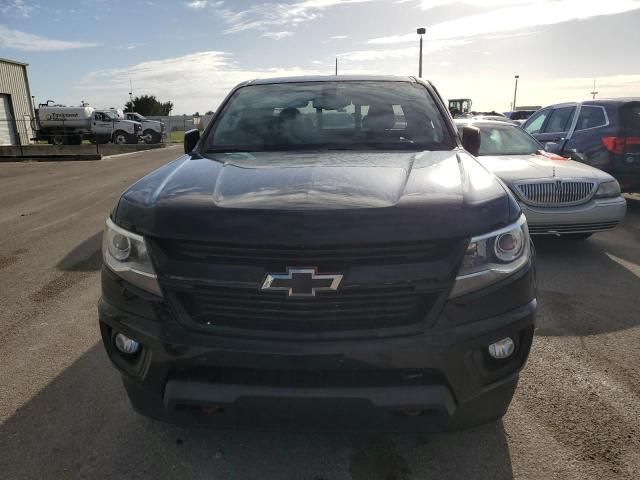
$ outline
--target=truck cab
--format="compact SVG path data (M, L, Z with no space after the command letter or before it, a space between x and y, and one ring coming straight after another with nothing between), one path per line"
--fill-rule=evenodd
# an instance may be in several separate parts
M165 124L162 122L148 119L139 113L131 112L127 112L123 114L125 119L141 123L142 127L142 139L148 144L159 143L166 134Z
M116 113L110 110L97 110L93 112L92 129L98 141L111 141L116 144L137 143L138 137L141 133L142 127L139 122L119 119Z

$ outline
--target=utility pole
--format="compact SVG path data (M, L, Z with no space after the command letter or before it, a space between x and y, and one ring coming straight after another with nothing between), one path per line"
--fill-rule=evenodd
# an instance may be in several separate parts
M515 75L515 87L514 91L513 108L512 106L513 110L511 111L516 111L516 106L517 92L519 75Z
M591 94L593 99L595 100L596 99L596 95L600 92L596 91L596 79L594 79L593 90L593 91L589 93Z
M335 62L335 74L337 77L338 73L338 58L336 55Z
M130 78L130 89L129 94L131 106L132 112L134 108L133 103L133 93L132 82Z
M419 50L419 78L422 78L423 52L423 35L427 33L425 28L418 28L417 30L417 34L420 35Z

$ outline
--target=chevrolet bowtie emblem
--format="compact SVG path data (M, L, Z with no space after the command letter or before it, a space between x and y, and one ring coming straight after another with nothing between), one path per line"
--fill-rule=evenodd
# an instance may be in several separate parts
M316 267L287 267L287 273L268 273L261 287L261 291L287 291L289 297L314 297L318 291L336 291L341 283L343 278L343 274L318 274Z

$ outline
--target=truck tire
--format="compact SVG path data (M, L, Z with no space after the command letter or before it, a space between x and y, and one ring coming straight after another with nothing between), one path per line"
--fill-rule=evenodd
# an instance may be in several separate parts
M67 142L71 145L81 145L82 143L82 137L79 135L73 135L69 137L69 142Z
M65 135L60 133L53 133L50 138L50 142L52 145L59 146L66 145L67 143L67 139Z
M146 129L143 133L142 137L145 143L148 144L155 144L160 142L161 137L159 133L151 129Z
M123 131L115 131L112 137L112 142L115 144L121 145L129 143L129 134Z

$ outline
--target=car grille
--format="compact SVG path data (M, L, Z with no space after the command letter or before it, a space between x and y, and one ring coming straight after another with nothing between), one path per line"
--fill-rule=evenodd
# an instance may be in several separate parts
M457 242L449 241L417 242L361 246L334 246L306 248L238 245L234 244L165 240L160 239L155 242L167 256L174 260L212 264L237 265L271 268L277 267L281 268L293 265L310 265L321 266L325 271L334 270L345 270L351 267L377 265L390 265L429 262L445 257Z
M585 233L612 230L617 227L619 222L613 222L590 223L576 224L553 224L543 225L539 224L533 225L529 224L528 229L531 234L540 234Z
M421 323L437 300L441 292L423 292L412 286L390 286L375 288L345 288L337 292L319 292L315 297L298 299L288 297L281 292L260 292L256 289L235 287L194 287L181 290L176 286L172 287L171 294L192 320L203 326L241 330L299 333L318 333L401 327Z
M588 201L592 195L596 185L596 182L581 181L521 183L516 185L517 193L524 202L531 205L548 206L573 205Z

